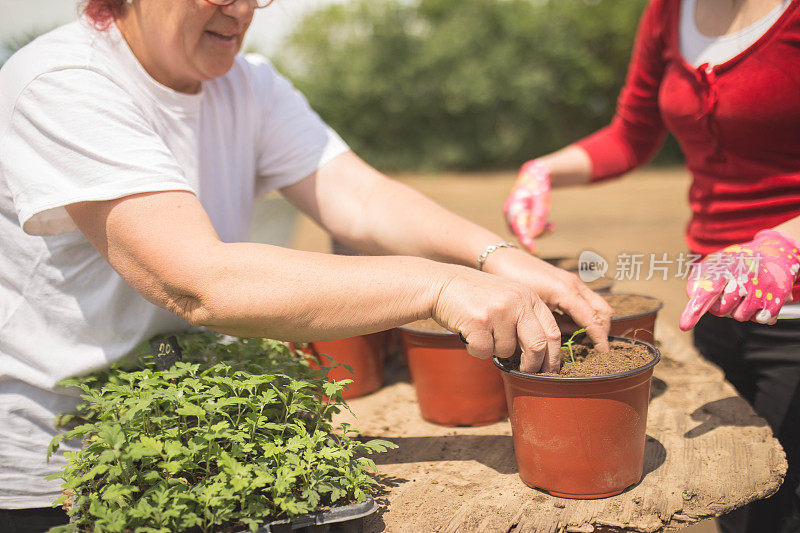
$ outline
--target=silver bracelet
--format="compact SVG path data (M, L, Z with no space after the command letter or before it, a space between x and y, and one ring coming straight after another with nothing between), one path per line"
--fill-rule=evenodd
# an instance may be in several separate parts
M503 248L517 248L517 246L510 242L503 242L496 245L491 245L487 247L483 253L479 256L477 264L477 269L482 272L483 266L489 255L498 249Z

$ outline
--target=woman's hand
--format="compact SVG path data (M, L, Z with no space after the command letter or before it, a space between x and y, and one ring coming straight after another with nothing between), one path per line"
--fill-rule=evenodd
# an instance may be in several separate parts
M560 332L550 311L529 285L514 282L468 268L454 266L453 275L441 288L433 308L433 318L452 331L459 332L467 342L467 351L473 356L484 359L496 355L502 358L511 357L519 346L522 351L520 370L524 372L558 372L561 362L560 343Z
M797 278L800 267L800 256L797 243L779 231L764 230L757 233L752 241L728 247L717 253L710 255L696 266L687 285L686 291L690 299L680 318L679 325L681 329L688 330L694 327L701 316L707 311L718 316L729 316L739 321L753 320L763 324L775 324L780 309L787 301L791 301L792 287Z
M516 181L504 204L503 209L509 227L518 238L524 247L532 253L536 252L535 238L545 231L552 231L553 225L547 222L550 209L551 172L548 166L536 159L527 162L521 167Z
M599 350L607 350L609 346L607 340L613 310L601 296L591 290L575 275L551 265L521 250L510 248L502 248L489 255L484 265L485 271L522 284L532 289L550 309L558 309L571 316L578 325L587 329L587 334Z

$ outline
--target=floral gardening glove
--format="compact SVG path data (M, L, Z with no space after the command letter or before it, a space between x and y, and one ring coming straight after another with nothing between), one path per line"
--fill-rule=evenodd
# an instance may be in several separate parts
M792 288L800 269L800 247L791 239L775 230L764 230L757 233L752 241L728 247L708 257L696 265L686 288L689 300L680 318L679 325L681 329L688 330L695 326L700 317L707 311L718 316L730 316L739 321L753 320L763 324L775 324L778 313L783 304L791 300Z
M535 238L544 231L552 231L553 225L546 222L550 209L551 172L547 166L537 160L532 160L525 163L520 169L517 180L505 202L503 209L507 222L510 228L520 241L531 253L535 253L536 249Z

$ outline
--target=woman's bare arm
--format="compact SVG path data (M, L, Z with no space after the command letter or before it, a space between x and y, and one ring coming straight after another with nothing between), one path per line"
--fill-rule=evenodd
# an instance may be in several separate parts
M294 185L282 189L282 193L299 208L311 216L338 240L351 248L370 254L395 254L421 256L437 261L475 267L478 257L491 245L495 245L505 240L496 234L448 211L415 190L385 176L369 166L352 153L346 153L334 159L311 176ZM491 254L486 260L485 271L528 286L552 308L559 308L567 312L581 325L588 328L592 339L602 347L606 346L606 335L610 322L611 310L603 299L591 291L575 276L552 266L521 250L502 248Z
M522 368L529 371L559 368L559 331L545 304L530 287L470 268L413 257L346 257L297 251L263 244L220 242L198 199L192 193L175 191L133 195L115 200L72 204L66 208L76 224L116 271L147 300L174 313L191 323L238 336L264 336L287 340L325 340L382 330L418 319L432 317L451 330L461 332L469 341L468 351L477 357L511 356L519 343L525 352Z

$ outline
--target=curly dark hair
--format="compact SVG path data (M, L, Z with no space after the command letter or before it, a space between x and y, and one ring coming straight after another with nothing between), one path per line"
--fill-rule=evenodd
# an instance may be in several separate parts
M82 12L94 25L100 29L107 29L113 22L117 18L124 12L126 5L126 0L83 0L82 4Z

